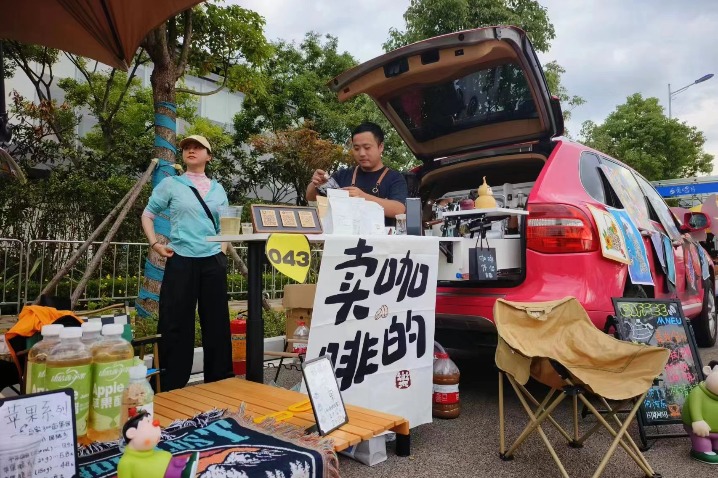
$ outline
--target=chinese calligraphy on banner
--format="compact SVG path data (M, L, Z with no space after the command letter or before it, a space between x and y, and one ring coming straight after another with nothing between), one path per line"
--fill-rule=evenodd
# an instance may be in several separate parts
M438 262L438 238L413 236L335 236L326 239L319 273L307 354L308 359L328 354L333 366L344 402L406 417L412 427L431 422L431 408L436 289Z

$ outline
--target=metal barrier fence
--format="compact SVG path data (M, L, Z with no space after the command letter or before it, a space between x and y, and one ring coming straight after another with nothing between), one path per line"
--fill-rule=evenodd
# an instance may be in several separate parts
M24 273L23 267L24 255L24 245L20 240L0 238L0 312L5 308L17 307L21 302L22 297Z
M13 314L18 312L24 303L33 301L45 285L67 262L83 243L83 241L32 240L26 245L18 240L0 238L0 314ZM112 242L105 252L97 269L92 275L80 300L80 308L91 308L95 305L134 300L139 292L148 247L148 243ZM94 242L50 294L69 298L102 242ZM279 273L270 264L265 264L263 274L263 288L266 297L271 299L282 298L284 285L295 282ZM228 294L232 300L244 300L247 296L247 281L240 273L236 264L230 258L228 273ZM312 249L312 264L307 282L315 282L321 257L321 248ZM234 248L246 264L247 248L243 246Z

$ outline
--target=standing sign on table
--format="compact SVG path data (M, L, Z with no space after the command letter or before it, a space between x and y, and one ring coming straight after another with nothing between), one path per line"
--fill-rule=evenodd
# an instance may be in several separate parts
M437 271L438 267L438 238L413 236L338 236L326 238L317 286L307 354L307 359L328 355L333 365L344 402L406 417L412 427L431 421L432 372Z

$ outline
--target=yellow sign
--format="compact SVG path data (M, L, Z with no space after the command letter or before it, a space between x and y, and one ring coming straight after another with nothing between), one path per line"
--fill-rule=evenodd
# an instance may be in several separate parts
M309 243L306 237L301 234L271 234L266 244L265 251L267 257L277 271L295 280L300 283L304 283L308 273L311 261L311 256Z

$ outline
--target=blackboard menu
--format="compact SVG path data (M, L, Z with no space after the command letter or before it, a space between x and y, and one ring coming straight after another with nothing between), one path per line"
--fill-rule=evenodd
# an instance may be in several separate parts
M629 341L667 348L671 353L663 371L649 391L640 410L639 417L644 425L681 424L681 409L690 390L703 380L702 367L690 324L685 318L679 301L675 299L647 299L613 298L617 322L617 332L620 339Z

